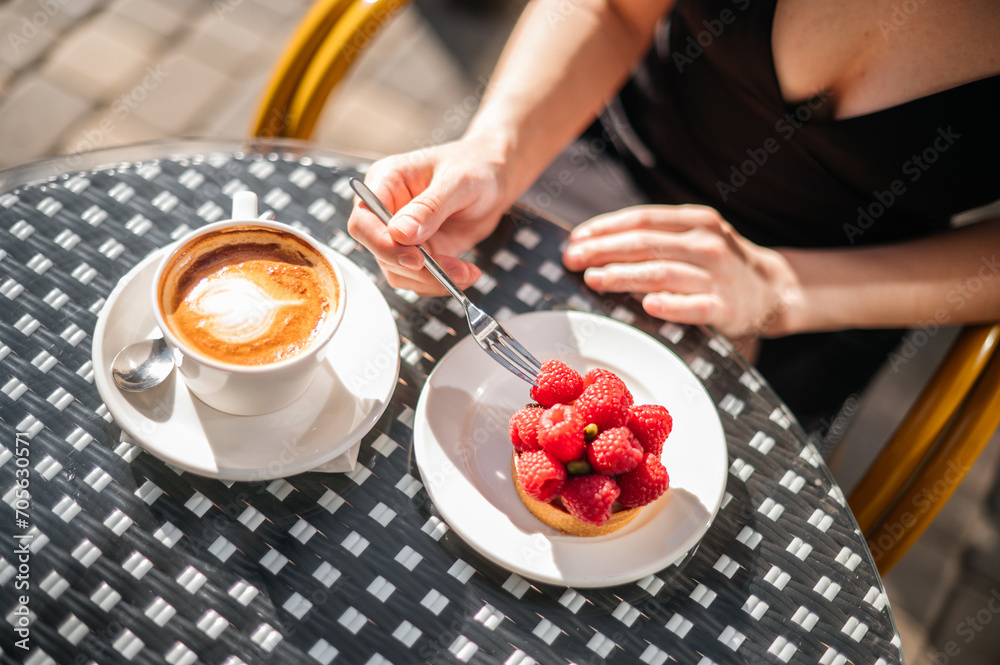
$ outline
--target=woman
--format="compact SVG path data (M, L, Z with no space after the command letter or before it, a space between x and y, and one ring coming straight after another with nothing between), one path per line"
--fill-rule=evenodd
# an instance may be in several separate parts
M860 387L899 336L875 330L1000 320L999 220L950 229L951 215L1000 199L1000 131L995 118L1000 92L1000 4L987 0L946 3L923 1L712 0L674 3L666 0L538 0L525 12L505 50L481 108L460 141L376 162L365 181L397 214L388 230L363 206L351 213L350 232L376 255L391 284L426 294L441 294L414 245L423 242L462 287L476 282L479 270L455 257L490 233L501 215L571 140L587 127L617 92L604 126L633 179L652 205L629 207L590 219L573 230L563 261L595 290L642 293L642 306L654 316L678 322L711 325L757 357L756 341L763 337L759 368L803 420L819 420L843 396ZM825 376L828 389L806 396L799 387L813 385Z

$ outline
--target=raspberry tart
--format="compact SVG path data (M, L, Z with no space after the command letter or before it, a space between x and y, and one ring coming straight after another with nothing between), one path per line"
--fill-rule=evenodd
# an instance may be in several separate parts
M512 445L511 471L518 497L535 517L563 533L580 536L598 536L614 532L629 523L644 507L662 496L669 486L669 477L660 460L664 442L672 430L672 417L665 407L658 405L635 405L632 395L623 381L608 369L594 369L583 376L560 361L551 360L544 363L530 395L536 401L512 415L509 428Z

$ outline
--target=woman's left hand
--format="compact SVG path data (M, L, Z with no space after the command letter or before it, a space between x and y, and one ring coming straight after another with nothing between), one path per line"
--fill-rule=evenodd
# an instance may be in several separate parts
M778 336L785 333L784 315L798 292L797 278L790 265L779 252L754 244L736 232L714 208L695 205L648 205L627 208L593 218L575 228L562 258L566 267L574 271L584 270L584 281L595 290L603 292L630 292L642 294L642 306L652 316L682 323L710 325L734 341L749 338Z

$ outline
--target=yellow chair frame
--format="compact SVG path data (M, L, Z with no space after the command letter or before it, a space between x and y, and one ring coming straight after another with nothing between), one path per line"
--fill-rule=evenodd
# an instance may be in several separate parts
M919 537L951 496L1000 424L1000 355L997 351L1000 334L999 324L971 326L964 329L909 413L850 496L849 502L881 573L886 574Z
M408 0L317 0L300 23L274 69L269 83L259 103L250 131L254 137L281 137L305 139L310 138L326 101L334 87L344 76L355 59L378 31Z

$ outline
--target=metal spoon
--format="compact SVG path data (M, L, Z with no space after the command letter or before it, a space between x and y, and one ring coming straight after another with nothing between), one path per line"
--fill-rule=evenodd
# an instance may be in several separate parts
M171 350L162 338L142 340L128 345L117 354L111 366L113 379L117 386L123 390L130 392L144 391L162 383L171 373L175 366Z

